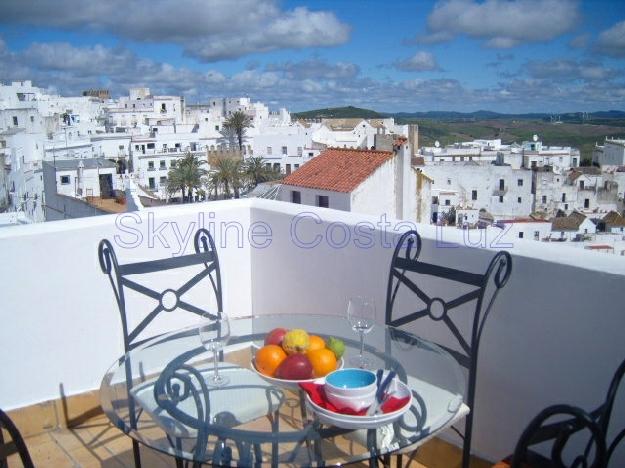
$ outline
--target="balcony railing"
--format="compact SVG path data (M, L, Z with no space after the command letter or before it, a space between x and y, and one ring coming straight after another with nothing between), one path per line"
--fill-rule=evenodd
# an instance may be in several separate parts
M2 297L0 341L6 351L0 358L4 378L0 379L0 406L7 410L61 397L59 387L67 396L97 389L106 370L123 352L121 325L114 296L95 259L98 242L104 237L113 241L121 262L174 256L193 247L180 242L180 233L193 232L199 222L212 223L222 272L224 310L230 315L281 313L344 315L348 298L362 293L375 298L378 322L383 322L388 273L395 239L407 227L387 218L388 228L376 217L267 200L244 199L153 208L133 213L12 227L0 231ZM622 343L625 266L620 257L528 240L517 240L513 246L498 245L498 239L486 239L488 248L469 247L462 230L445 230L429 225L416 225L423 239L422 260L474 272L484 271L495 250L508 247L513 257L512 277L499 296L485 326L480 346L473 446L475 453L493 461L510 452L530 417L543 408L559 401L593 409L603 398L613 372L624 357ZM454 339L435 322L406 327L420 336L454 347ZM188 325L194 320L189 314L172 312L152 332L156 333ZM432 283L422 283L437 296L444 297L449 291ZM625 427L625 412L614 411L614 427ZM253 237L253 227L263 222L269 235ZM153 280L152 288L166 288L171 277ZM153 310L152 300L133 304L140 310ZM190 293L189 302L204 300L204 291ZM350 235L338 246L337 226ZM362 223L368 223L367 234L362 238ZM625 461L618 457L614 466L623 466ZM625 401L618 399L616 408L622 408ZM450 432L448 439L458 442Z

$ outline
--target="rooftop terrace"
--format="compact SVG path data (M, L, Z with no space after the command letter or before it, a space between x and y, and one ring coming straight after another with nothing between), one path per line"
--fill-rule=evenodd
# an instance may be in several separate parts
M0 408L18 411L15 422L29 436L27 442L37 457L60 457L58 466L130 466L130 441L97 414L97 389L106 370L124 352L118 311L107 279L100 271L96 251L99 240L106 237L116 244L119 257L129 261L160 258L184 251L199 223L214 231L223 275L224 309L231 316L274 313L344 314L346 298L367 292L376 299L378 320L383 323L384 305L393 239L410 227L408 223L319 208L302 206L266 200L246 199L154 208L145 211L15 227L0 231L0 274L2 299L0 337L4 352L0 358L4 378L0 379ZM624 289L625 267L622 258L563 247L554 251L548 244L519 239L509 250L514 259L511 279L498 298L484 331L480 348L473 446L473 454L492 462L511 452L523 428L539 410L554 403L567 403L590 409L600 404L614 371L623 358ZM464 246L461 232L445 231L444 239L436 226L416 225L423 239L423 260L471 271L484 271L494 250ZM420 454L426 466L455 466L439 462L456 453L438 439ZM432 325L420 324L407 329L424 337L452 347L453 343ZM153 332L171 330L191 324L194 319L174 313L164 317ZM372 223L371 245L356 244L357 224ZM620 398L613 414L615 427L625 427L625 398ZM615 466L625 464L623 449L616 457ZM152 466L167 466L158 454ZM344 243L339 234L345 229L350 238ZM458 443L451 431L442 438Z

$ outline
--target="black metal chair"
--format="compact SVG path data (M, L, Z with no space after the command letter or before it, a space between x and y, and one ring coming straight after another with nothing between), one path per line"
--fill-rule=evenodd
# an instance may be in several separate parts
M511 463L512 468L533 467L565 467L565 459L572 458L570 466L575 467L603 468L608 467L612 456L616 448L625 437L625 427L613 437L612 442L608 445L611 414L619 387L625 373L625 359L617 370L611 382L605 402L596 409L589 413L579 408L567 405L554 405L543 410L532 420L519 439L517 443ZM571 445L567 443L575 436L584 437L586 430L588 439L582 451L573 449L576 456L571 455ZM544 456L529 448L545 442L553 442L552 449L549 457ZM560 417L557 422L547 423L557 417ZM506 466L504 462L496 466Z
M138 339L140 335L153 320L161 313L180 309L201 316L208 313L214 320L222 315L222 295L221 276L217 251L211 235L206 229L200 228L194 236L194 253L175 257L119 265L112 243L106 239L100 241L98 249L99 262L103 273L108 275L119 308L122 324L125 354L146 341ZM199 272L177 289L169 288L159 292L139 283L134 280L136 276L168 270L190 267L203 266ZM158 301L158 305L133 328L129 330L125 291L126 288ZM182 299L183 295L208 276L217 302L217 313L213 314ZM129 395L130 426L136 428L137 417L134 406L133 398ZM138 442L133 439L133 452L136 467L141 466ZM132 377L129 363L126 359L126 375L128 391L132 386Z
M416 231L412 230L403 234L399 240L393 255L387 290L385 323L397 327L422 319L428 319L443 323L456 339L460 350L443 346L457 361L460 365L468 370L467 396L466 401L471 410L466 418L464 434L455 429L463 439L463 468L467 468L470 462L471 444L475 397L477 361L480 340L487 317L500 290L506 285L511 273L512 260L509 252L499 251L492 259L485 273L473 273L423 262L419 258L422 245L420 237ZM431 297L419 283L420 278L444 280L460 287L464 291L450 300L445 300L439 297ZM394 312L400 286L404 286L424 304L415 311L398 317ZM454 319L453 309L474 302L471 331L464 336ZM491 278L494 284L489 289Z
M16 453L19 455L22 464L24 468L34 468L32 460L20 432L6 413L0 409L0 468L8 468L8 457ZM3 428L7 432L10 437L10 440L4 441Z

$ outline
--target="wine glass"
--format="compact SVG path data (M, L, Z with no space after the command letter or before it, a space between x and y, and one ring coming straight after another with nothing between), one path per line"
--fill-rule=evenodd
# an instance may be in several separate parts
M230 324L227 316L223 315L216 319L210 314L204 314L202 323L199 328L199 336L202 343L206 350L213 353L214 373L207 380L208 385L216 387L221 387L227 385L230 381L227 376L219 375L218 356L219 353L227 342L230 336Z
M364 335L370 332L374 326L375 316L375 304L373 299L358 296L349 299L347 311L347 319L353 330L359 333L360 337L360 351L359 356L354 357L349 360L351 366L367 369L371 365L370 361L364 355Z

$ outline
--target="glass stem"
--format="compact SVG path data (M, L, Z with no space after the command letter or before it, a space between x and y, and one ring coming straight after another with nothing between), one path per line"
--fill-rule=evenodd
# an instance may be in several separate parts
M218 352L216 347L213 348L214 360L214 379L215 381L219 381L218 366Z
M363 358L364 350L364 333L363 331L359 331L360 337L360 356L361 360Z

